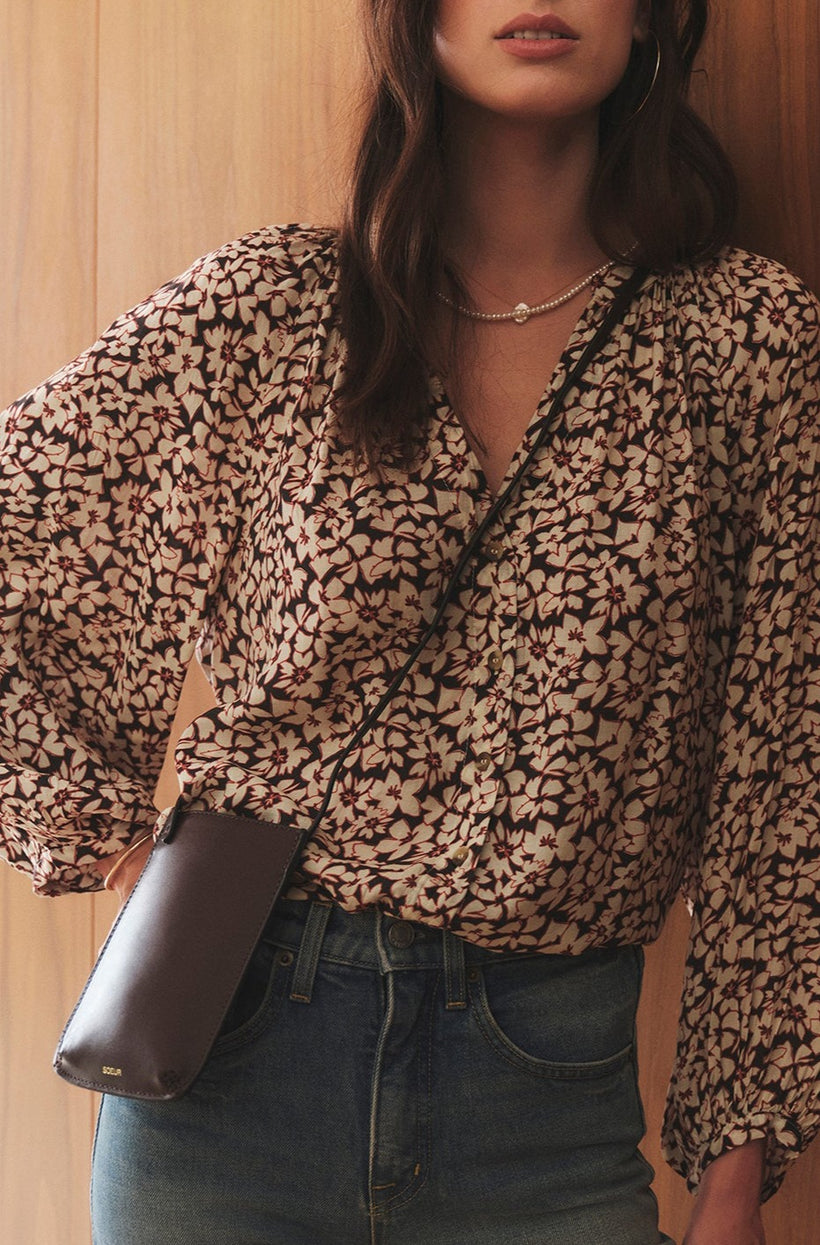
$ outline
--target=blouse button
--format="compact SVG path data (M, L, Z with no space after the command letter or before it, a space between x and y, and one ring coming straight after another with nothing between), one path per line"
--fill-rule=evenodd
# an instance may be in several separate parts
M481 754L476 757L475 762L476 768L482 773L488 770L492 763L492 759L489 754Z
M492 540L487 545L485 551L487 557L493 561L499 561L502 557L504 553L504 548L500 541Z
M490 669L494 671L500 670L503 664L503 654L497 651L494 651L489 655L488 662Z
M460 846L453 851L451 855L452 861L458 864L460 864L467 860L470 854L469 849L463 846Z

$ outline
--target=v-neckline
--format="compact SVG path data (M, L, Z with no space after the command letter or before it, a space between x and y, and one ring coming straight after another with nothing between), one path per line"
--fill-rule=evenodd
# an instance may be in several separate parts
M467 437L465 428L458 416L439 374L428 369L428 379L431 393L444 423L455 430L458 441L457 453L467 460L479 486L478 493L492 504L503 492L520 463L554 395L567 375L577 353L586 344L600 309L610 301L605 295L612 295L631 270L625 264L615 265L596 280L550 376L500 482L497 492L492 489L479 459Z

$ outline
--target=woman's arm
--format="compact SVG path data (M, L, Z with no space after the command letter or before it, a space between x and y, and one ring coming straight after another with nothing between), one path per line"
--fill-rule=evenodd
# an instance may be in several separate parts
M254 393L254 350L222 349L224 341L258 338L252 273L264 273L265 251L276 253L276 236L245 244L243 240L211 253L114 322L91 348L0 414L0 798L0 854L31 876L39 893L52 895L73 889L99 889L108 861L158 823L153 798L174 711L189 662L241 522L243 467L249 438L247 404L236 396L243 383ZM235 292L240 280L247 296L240 307Z
M664 1154L694 1191L703 1186L696 1231L705 1231L707 1211L725 1216L751 1206L758 1179L751 1165L765 1152L761 1199L774 1195L791 1163L819 1130L818 1079L820 1064L820 764L820 489L820 305L798 280L767 260L746 261L733 284L730 258L725 273L708 277L715 284L725 275L719 306L706 306L702 327L717 343L713 373L701 380L710 397L704 424L713 442L709 487L731 494L731 523L719 536L730 556L735 580L733 615L725 643L725 684L715 714L714 756L701 821L692 825L692 848L684 887L693 917L683 993L680 1034L664 1125Z
M725 1152L712 1161L704 1171L689 1226L682 1245L766 1245L760 1208L766 1145L765 1140L757 1140Z
M104 881L105 887L117 894L121 907L126 902L151 852L154 843L153 836L148 835L136 844L94 863L93 869Z

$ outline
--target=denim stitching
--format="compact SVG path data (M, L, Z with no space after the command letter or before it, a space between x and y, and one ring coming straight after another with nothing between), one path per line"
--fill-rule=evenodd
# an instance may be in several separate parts
M264 994L255 1013L236 1029L216 1039L209 1058L235 1052L254 1041L267 1030L278 1014L280 1006L284 999L290 974L288 970L290 966L283 964L278 956L274 956Z
M419 1128L417 1146L423 1157L424 1168L421 1177L412 1176L401 1193L395 1195L379 1207L371 1206L371 1216L386 1219L388 1214L402 1208L418 1195L428 1182L432 1166L432 1113L430 1109L430 1103L432 1095L432 1065L433 1031L435 1019L435 999L437 998L443 972L439 969L432 990L429 1005L429 1018L427 1052L427 1081L425 1099L427 1120L426 1139L426 1148L422 1151Z
M515 1048L498 1027L492 1016L484 990L483 978L479 974L475 983L475 1006L473 1010L480 1030L492 1048L503 1058L512 1065L541 1078L565 1081L592 1081L618 1069L626 1063L633 1049L632 1042L605 1060L587 1062L578 1064L553 1062L539 1059Z
M302 938L299 949L290 997L292 1000L307 1003L311 1002L314 981L321 953L324 936L331 913L331 906L317 901L313 901L308 913Z

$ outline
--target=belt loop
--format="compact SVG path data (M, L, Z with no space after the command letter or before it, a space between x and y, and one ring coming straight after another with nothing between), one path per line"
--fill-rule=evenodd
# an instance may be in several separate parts
M463 941L446 929L443 932L444 970L445 978L446 1004L446 1009L463 1009L467 1006L465 962Z
M295 1001L310 1003L315 975L321 951L324 934L332 909L332 904L313 898L307 915L306 922L299 949L290 998Z

